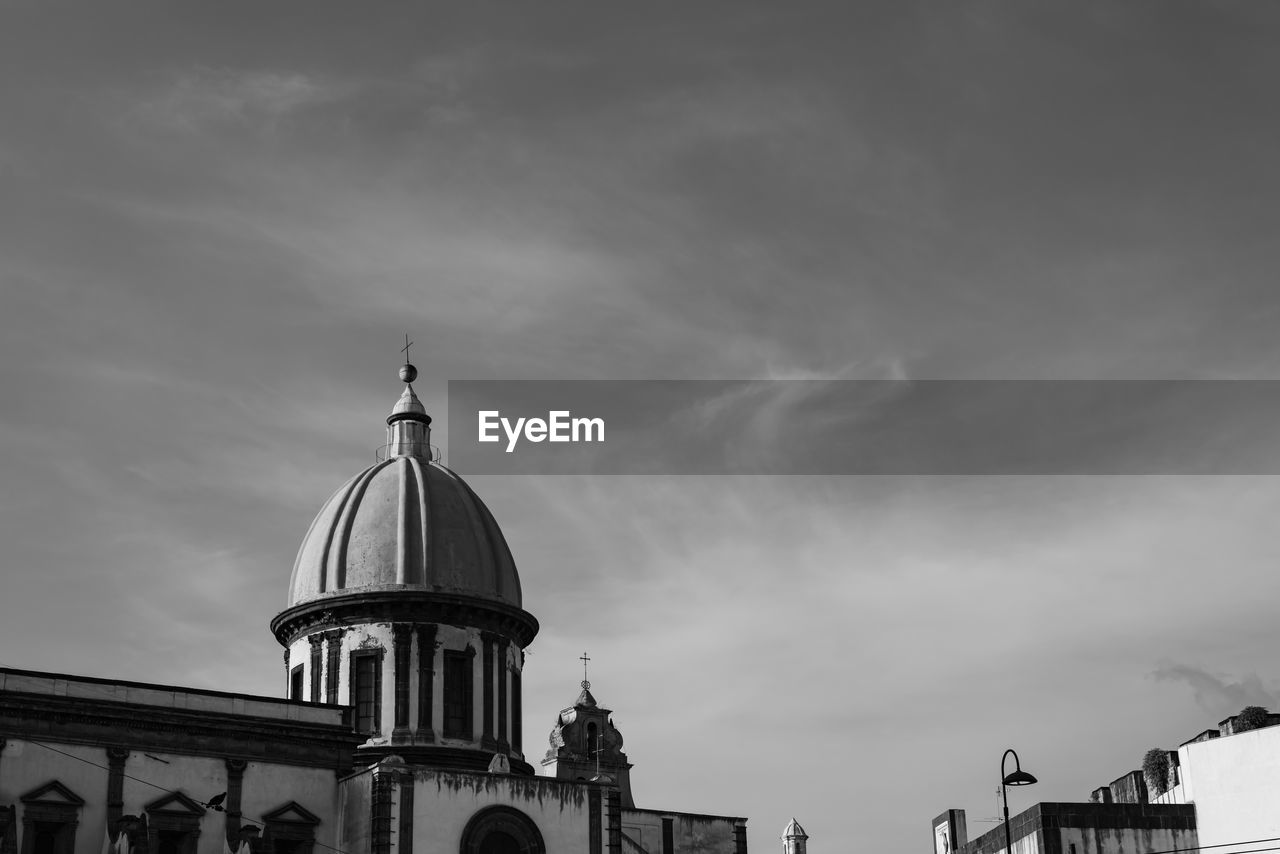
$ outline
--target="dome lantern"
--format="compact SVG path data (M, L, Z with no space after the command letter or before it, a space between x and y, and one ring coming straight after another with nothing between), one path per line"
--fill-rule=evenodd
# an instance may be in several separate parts
M413 456L431 459L430 432L431 419L412 387L412 382L417 376L417 369L407 361L398 374L407 385L387 418L387 432L386 455L390 457Z

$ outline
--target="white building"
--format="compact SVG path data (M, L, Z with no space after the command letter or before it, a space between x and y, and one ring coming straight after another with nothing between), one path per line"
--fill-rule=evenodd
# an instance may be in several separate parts
M1270 726L1236 733L1227 719L1221 728L1226 734L1191 741L1179 746L1171 773L1174 784L1167 792L1149 797L1156 804L1194 804L1200 845L1226 854L1258 847L1239 844L1247 841L1280 837L1280 726Z

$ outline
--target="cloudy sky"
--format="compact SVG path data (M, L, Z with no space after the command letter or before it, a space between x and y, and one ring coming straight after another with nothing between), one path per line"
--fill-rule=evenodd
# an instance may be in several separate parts
M443 426L448 379L1280 379L1277 109L1279 7L1241 3L425 3L421 4L5 2L0 11L0 663L11 666L278 695L285 689L279 648L265 627L283 603L296 547L328 493L371 461L393 401L402 334L412 335L421 396ZM971 835L992 828L1000 753L1012 745L1042 782L1013 801L1076 800L1250 703L1278 706L1279 485L1271 476L941 477L471 477L506 532L541 630L526 667L525 730L531 759L581 677L577 655L591 652L593 690L623 731L641 806L749 816L751 849L768 852L792 814L809 830L815 850L924 851L930 819L947 808L968 809Z

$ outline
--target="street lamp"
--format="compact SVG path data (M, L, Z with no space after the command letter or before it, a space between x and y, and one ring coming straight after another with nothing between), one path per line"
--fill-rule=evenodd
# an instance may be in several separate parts
M1006 837L1006 854L1011 854L1011 836L1009 820L1009 811L1007 797L1007 786L1019 786L1035 784L1037 780L1034 776L1020 768L1020 763L1016 752L1012 749L1007 749L1002 757L1001 766L1002 779L1001 784L1003 800L1005 833ZM1011 754L1015 761L1015 771L1005 774L1005 763Z

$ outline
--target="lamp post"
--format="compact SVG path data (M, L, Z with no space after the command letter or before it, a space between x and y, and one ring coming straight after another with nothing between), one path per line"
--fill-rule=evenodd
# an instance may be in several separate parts
M1001 766L1001 790L1002 790L1007 854L1011 854L1011 834L1009 820L1009 811L1007 797L1007 786L1015 786L1030 785L1036 783L1037 779L1029 773L1022 770L1016 752L1012 749L1007 749L1002 757ZM1005 763L1011 754L1015 761L1015 771L1005 774Z

